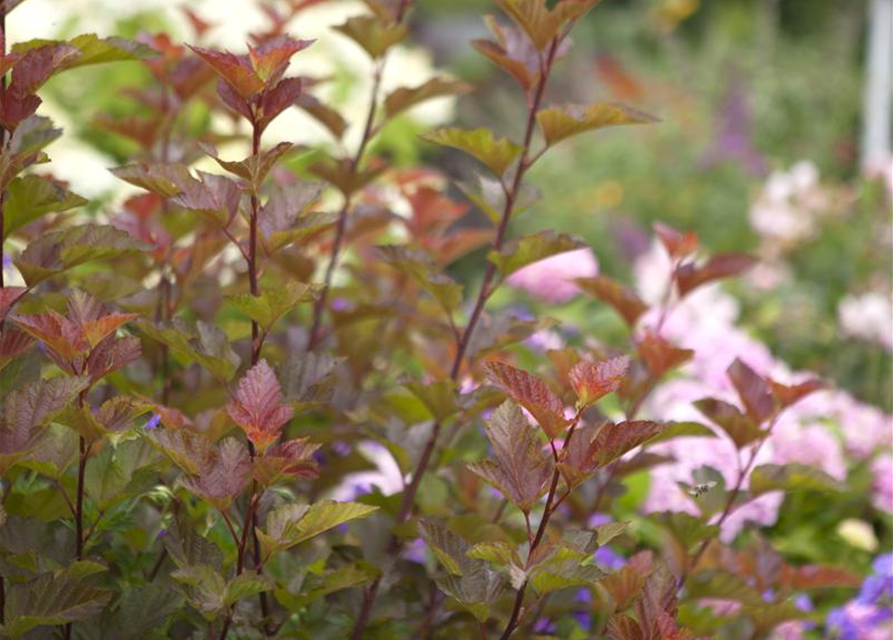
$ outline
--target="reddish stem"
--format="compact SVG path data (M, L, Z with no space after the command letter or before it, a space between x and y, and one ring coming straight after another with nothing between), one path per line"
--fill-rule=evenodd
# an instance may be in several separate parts
M528 98L528 114L521 156L511 187L506 190L506 200L493 245L494 250L498 251L502 248L517 196L524 176L532 164L530 160L530 149L536 125L536 114L539 109L560 39L556 38L552 42L535 90ZM450 372L450 380L458 381L463 359L472 335L487 300L492 293L491 286L497 269L492 263L488 263L478 296L467 326L459 341ZM398 524L405 522L410 516L421 481L427 471L442 428L441 421L436 421L434 425L410 482L403 495L397 517ZM361 640L371 614L382 580L380 575L365 591L363 601L350 640ZM389 551L398 552L401 545L396 537L392 537Z

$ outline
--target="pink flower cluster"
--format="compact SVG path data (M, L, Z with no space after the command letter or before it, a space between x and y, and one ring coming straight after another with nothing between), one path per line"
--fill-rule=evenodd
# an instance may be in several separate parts
M597 259L588 247L576 250L562 253L536 262L513 273L507 280L508 284L526 291L533 296L545 302L555 304L568 302L581 291L574 281L575 278L598 276L599 269Z
M682 375L657 388L644 410L661 419L706 421L691 404L700 398L713 397L735 404L739 403L725 371L737 357L758 372L791 384L807 377L792 373L785 364L775 359L766 346L736 326L739 305L718 286L704 286L680 302L673 302L661 328L662 335L676 345L694 350L695 356L682 370ZM813 394L783 413L756 459L756 465L768 463L799 463L813 466L840 480L847 479L848 455L860 461L881 453L870 466L875 476L875 503L878 508L893 512L893 455L891 451L891 417L839 390L827 390ZM697 503L679 483L696 484L694 472L705 465L721 473L727 487L736 484L751 452L738 452L732 441L717 428L715 438L681 438L654 446L654 452L674 457L674 462L655 467L644 508L647 512L670 510L699 514ZM657 243L636 264L635 271L640 283L639 292L644 299L660 306L664 300L671 260ZM775 522L784 496L779 493L768 493L734 511L723 525L722 538L730 541L747 522L768 526ZM655 329L661 313L660 307L644 317L641 325Z

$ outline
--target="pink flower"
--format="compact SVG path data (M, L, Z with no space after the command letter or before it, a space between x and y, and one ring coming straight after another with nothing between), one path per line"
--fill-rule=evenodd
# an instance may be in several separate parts
M874 460L871 465L871 470L874 475L873 488L874 492L873 501L875 507L886 512L893 513L893 453L888 452L881 455Z
M791 463L800 463L820 469L836 479L845 480L847 475L847 466L843 456L841 444L837 439L826 427L816 424L802 426L788 413L781 416L774 430L770 440L774 453L775 461L780 464Z
M799 621L790 621L778 625L773 631L771 638L771 640L801 640L805 635L805 626L803 622Z
M589 247L576 250L566 252L541 260L521 269L510 276L507 281L510 285L524 290L537 298L550 303L565 303L578 294L580 289L572 280L582 277L592 277L598 275L598 262Z

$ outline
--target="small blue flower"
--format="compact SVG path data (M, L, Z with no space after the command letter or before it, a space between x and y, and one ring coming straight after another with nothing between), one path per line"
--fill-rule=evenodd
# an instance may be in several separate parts
M159 425L161 420L161 415L155 412L146 423L144 426L145 429L150 430L156 429Z

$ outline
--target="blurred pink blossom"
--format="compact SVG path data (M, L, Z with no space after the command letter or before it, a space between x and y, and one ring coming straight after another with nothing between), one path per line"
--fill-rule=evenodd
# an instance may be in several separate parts
M893 452L887 452L874 459L871 465L871 470L874 476L873 487L874 492L873 501L875 507L889 513L893 513Z
M838 307L838 320L842 331L845 335L872 343L880 344L886 351L893 351L893 301L889 296L876 292L869 292L862 295L849 295L843 298Z
M549 303L565 303L578 294L580 289L572 280L582 277L592 277L598 275L599 269L597 259L588 247L556 255L534 263L515 272L507 280L508 284L526 291L535 297Z
M775 462L780 464L799 463L818 468L836 479L845 480L847 475L847 468L840 441L825 426L814 424L802 426L789 414L782 414L774 430L770 440L774 455Z

